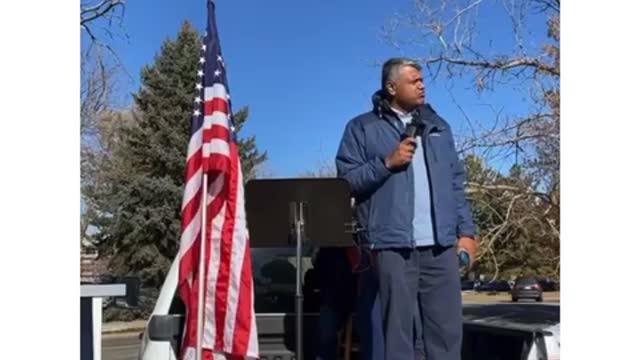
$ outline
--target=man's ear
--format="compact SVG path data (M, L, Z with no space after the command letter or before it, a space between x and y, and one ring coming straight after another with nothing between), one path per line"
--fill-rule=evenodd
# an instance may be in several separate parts
M386 84L387 89L387 93L392 96L395 96L396 94L396 90L394 85L392 85L394 84L390 82Z

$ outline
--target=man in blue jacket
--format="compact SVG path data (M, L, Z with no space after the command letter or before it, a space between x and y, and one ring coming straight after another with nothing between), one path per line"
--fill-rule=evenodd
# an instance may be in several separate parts
M385 360L404 360L417 358L414 348L414 311L417 302L427 360L460 360L462 336L462 310L457 251L463 249L469 252L472 262L475 256L475 229L464 191L465 173L455 148L450 126L425 102L425 89L420 66L410 59L394 58L385 62L382 71L382 89L373 95L373 110L353 118L346 126L336 158L338 176L346 179L351 185L352 195L356 200L358 222L364 228L360 237L361 245L369 249L374 255L384 339ZM413 136L407 136L408 128L419 129Z

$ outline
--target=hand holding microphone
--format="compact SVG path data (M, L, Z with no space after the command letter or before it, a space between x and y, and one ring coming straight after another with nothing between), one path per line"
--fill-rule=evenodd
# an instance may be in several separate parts
M406 139L407 137L416 138L417 136L421 134L424 129L424 125L420 120L417 114L414 114L413 118L409 124L407 124L404 134L402 135L402 139Z
M416 139L413 137L405 137L391 153L385 159L385 166L391 170L399 168L404 166L411 162L415 151L416 145Z
M412 120L406 127L405 131L401 137L401 141L391 154L388 155L385 159L385 165L388 169L392 170L404 167L408 165L411 162L417 146L417 142L416 137L421 134L424 128L424 124L419 120L419 113L415 110Z

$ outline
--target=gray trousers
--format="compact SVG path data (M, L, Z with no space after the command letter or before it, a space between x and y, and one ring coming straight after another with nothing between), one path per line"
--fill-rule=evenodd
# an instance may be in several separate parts
M428 360L460 360L462 339L462 314L461 293L457 259L455 247L444 248L439 246L432 246L423 248L412 249L408 248L375 250L379 284L379 291L383 323L385 360L400 360L415 359L417 355L414 346L415 335L420 335L420 331L414 331L414 314L417 306L420 314L417 324L421 325L424 348Z

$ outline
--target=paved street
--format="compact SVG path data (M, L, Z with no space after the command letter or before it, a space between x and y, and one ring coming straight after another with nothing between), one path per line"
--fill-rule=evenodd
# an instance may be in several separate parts
M136 360L138 355L140 341L137 333L133 334L111 335L102 337L102 360Z

